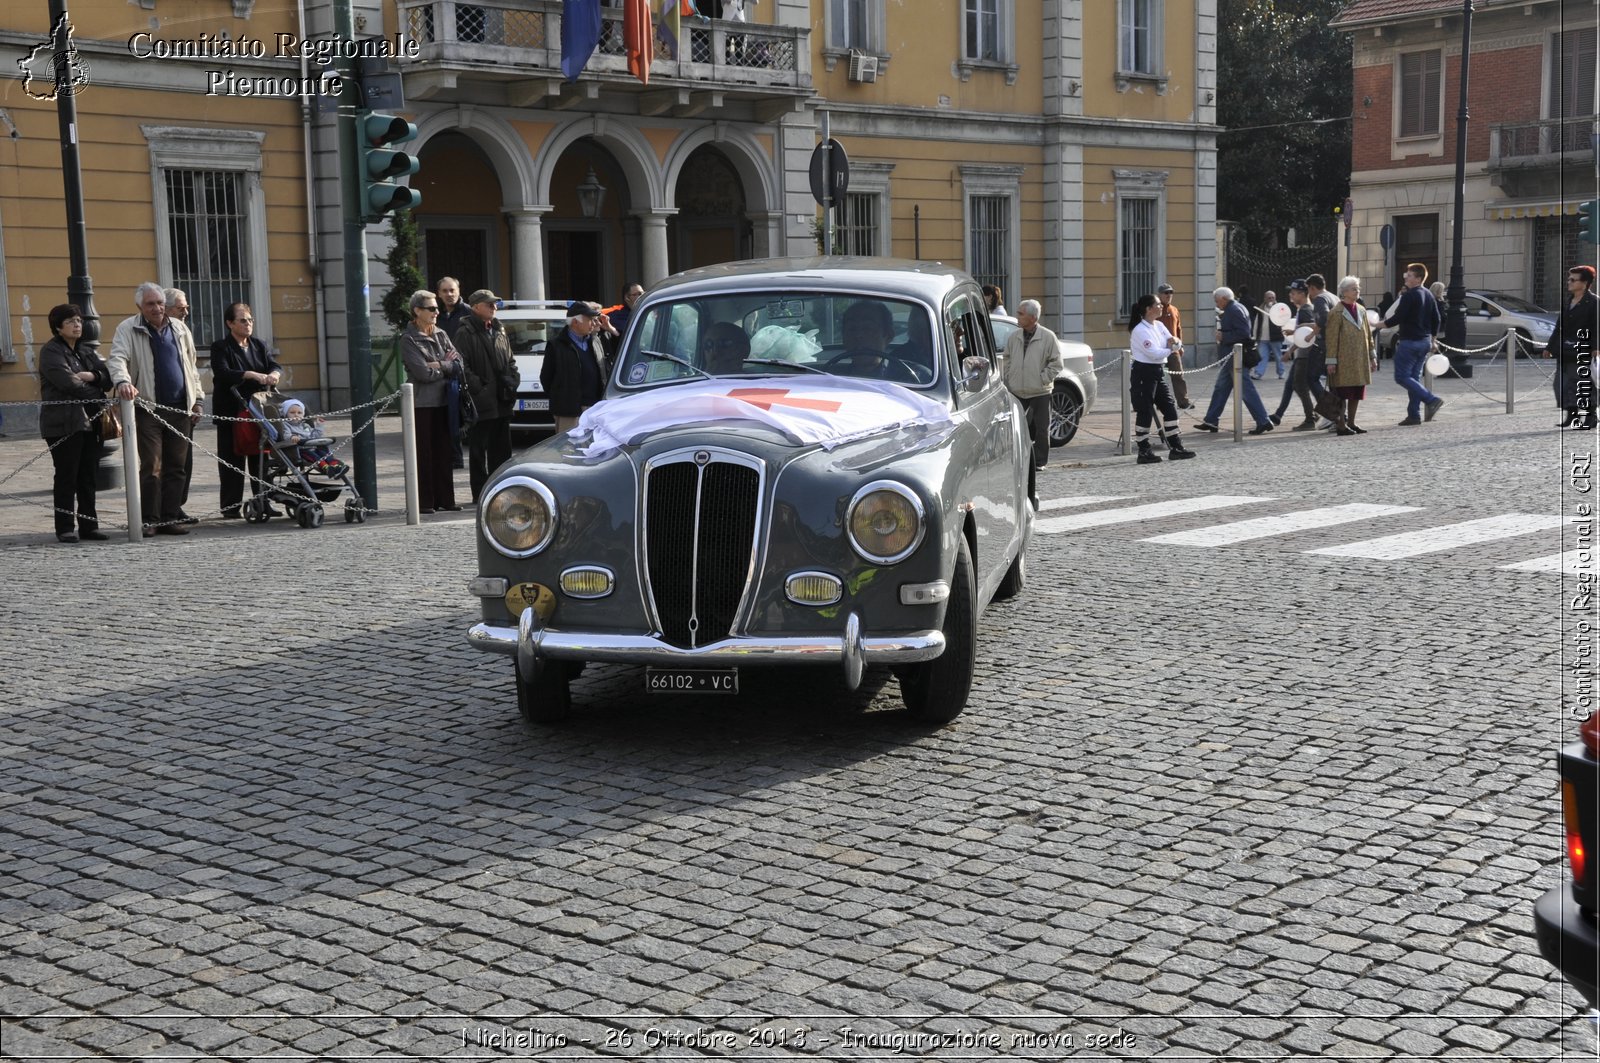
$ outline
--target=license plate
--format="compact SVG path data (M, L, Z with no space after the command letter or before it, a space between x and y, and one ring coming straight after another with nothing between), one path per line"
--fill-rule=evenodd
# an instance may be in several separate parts
M738 672L737 668L715 669L682 669L647 667L645 679L646 691L654 693L738 693Z
M517 411L547 411L549 408L549 399L517 399L515 407Z

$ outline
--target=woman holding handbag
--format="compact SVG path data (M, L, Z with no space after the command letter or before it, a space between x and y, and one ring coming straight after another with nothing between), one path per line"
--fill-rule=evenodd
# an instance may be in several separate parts
M235 301L225 311L226 334L210 346L210 363L215 389L213 397L213 415L216 420L218 467L221 511L224 519L240 519L245 483L244 468L254 477L260 477L262 460L259 446L254 453L238 453L235 447L234 420L243 414L239 393L248 394L276 386L281 379L282 368L272 356L266 344L253 334L253 312L248 304ZM256 485L252 481L250 493L255 495ZM269 514L277 512L269 507Z
M1364 434L1366 430L1356 424L1357 410L1377 364L1371 328L1366 309L1359 301L1360 281L1350 275L1340 281L1338 289L1340 303L1329 314L1326 335L1326 361L1329 389L1342 404L1339 417L1334 418L1338 435Z
M413 320L401 336L401 355L407 378L414 388L419 507L422 513L431 514L437 510L458 511L462 507L455 502L448 400L448 383L460 380L463 372L462 360L447 332L438 326L440 303L434 292L419 288L411 297L409 304Z
M52 308L47 317L54 337L41 348L39 367L41 407L40 429L54 463L53 494L56 537L62 543L75 544L81 540L104 541L110 537L99 531L95 497L95 472L101 447L97 418L106 405L106 391L112 386L108 367L96 354L79 346L83 332L82 312L76 304L63 304Z

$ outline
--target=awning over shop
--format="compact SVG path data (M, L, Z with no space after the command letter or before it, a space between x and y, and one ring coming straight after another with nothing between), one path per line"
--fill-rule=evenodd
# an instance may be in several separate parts
M1486 212L1489 219L1496 220L1508 220L1566 215L1576 215L1579 202L1541 201L1540 202L1492 203L1487 205Z

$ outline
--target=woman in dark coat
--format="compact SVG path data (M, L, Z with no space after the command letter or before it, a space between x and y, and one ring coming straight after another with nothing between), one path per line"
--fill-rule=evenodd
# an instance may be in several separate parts
M1591 266L1572 266L1567 272L1568 301L1546 346L1546 352L1559 358L1554 383L1556 402L1565 410L1566 416L1559 428L1594 429L1596 424L1594 383L1592 375L1592 355L1597 327L1600 323L1600 299L1593 292L1597 272Z
M224 311L227 334L211 344L209 353L214 385L213 414L216 418L218 467L222 516L226 519L239 519L245 480L242 468L248 468L252 476L260 478L263 458L260 454L242 455L236 453L233 442L234 422L220 418L238 418L241 414L241 404L234 389L248 394L277 385L283 370L272 356L266 344L253 334L253 312L248 304L235 301ZM255 495L256 485L252 481L250 494Z
M54 462L53 495L56 536L62 543L77 543L81 540L104 541L110 537L99 531L95 497L95 473L101 446L93 419L103 407L112 380L105 364L94 352L80 348L83 326L81 310L76 304L61 304L50 310L48 318L54 336L41 350L39 366L41 400L40 429Z
M463 362L449 335L438 324L440 304L434 292L418 289L409 300L413 319L400 338L402 359L408 380L413 384L418 472L418 493L421 512L432 513L436 510L456 511L461 509L454 496L452 437L450 433L448 411L448 380L462 376Z

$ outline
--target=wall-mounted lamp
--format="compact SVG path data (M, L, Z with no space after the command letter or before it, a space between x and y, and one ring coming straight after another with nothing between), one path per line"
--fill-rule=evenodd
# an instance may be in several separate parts
M1372 106L1373 100L1370 95L1363 96L1363 107L1369 108Z
M1211 105L1215 99L1215 92L1208 90L1205 94L1204 101L1206 105Z
M576 189L582 214L585 218L598 218L607 189L599 183L592 166L588 170L586 179Z
M1067 86L1067 96L1077 96L1081 86L1077 80L1070 80Z

